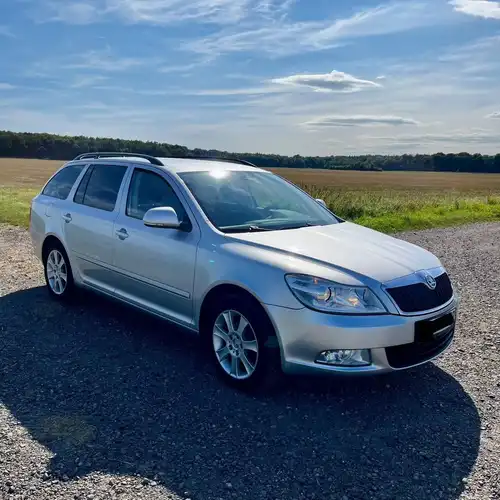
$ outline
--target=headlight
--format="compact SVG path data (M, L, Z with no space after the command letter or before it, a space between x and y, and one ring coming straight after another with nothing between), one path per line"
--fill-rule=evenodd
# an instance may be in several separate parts
M357 287L339 284L334 282L311 276L303 275L286 275L285 279L292 292L299 301L307 307L324 312L342 314L378 314L387 313L386 309L376 295L368 287Z

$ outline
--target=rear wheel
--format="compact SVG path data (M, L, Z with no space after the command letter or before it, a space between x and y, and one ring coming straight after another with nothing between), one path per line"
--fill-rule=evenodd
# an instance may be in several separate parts
M52 297L62 301L71 298L74 292L74 284L71 267L66 253L60 244L54 243L49 246L44 253L44 273L48 291Z
M272 341L275 337L274 329L265 312L256 304L241 297L235 296L225 296L212 305L204 326L206 345L210 352L218 374L226 382L240 389L247 390L261 389L268 386L275 381L279 372L279 350Z

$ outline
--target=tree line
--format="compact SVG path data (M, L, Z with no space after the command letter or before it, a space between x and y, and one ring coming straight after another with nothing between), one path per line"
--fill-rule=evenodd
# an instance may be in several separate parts
M62 160L70 160L82 153L100 151L113 151L147 154L160 157L169 156L181 157L192 156L207 156L230 157L244 159L264 168L274 167L361 170L467 172L500 173L500 153L492 156L463 152L450 154L438 153L430 155L425 154L384 155L336 156L289 156L255 153L230 153L226 151L199 149L190 149L184 146L157 142L76 136L64 136L41 133L19 133L7 131L0 131L0 157L35 158Z

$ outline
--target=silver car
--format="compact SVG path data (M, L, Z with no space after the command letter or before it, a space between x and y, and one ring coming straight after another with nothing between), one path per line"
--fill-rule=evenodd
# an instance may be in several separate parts
M32 202L30 229L36 254L43 263L49 294L62 301L70 298L77 287L84 287L120 300L198 333L220 376L241 388L258 387L267 382L277 366L287 373L370 374L396 371L425 363L445 351L453 341L458 302L448 275L436 256L412 244L345 221L297 187L278 176L240 160L154 157L119 153L89 153L66 164L49 180Z

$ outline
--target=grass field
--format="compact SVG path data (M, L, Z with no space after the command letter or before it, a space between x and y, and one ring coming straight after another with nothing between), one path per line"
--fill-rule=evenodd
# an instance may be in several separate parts
M324 199L332 210L342 217L385 232L392 232L409 229L418 229L483 221L500 220L500 175L448 173L330 171L305 169L274 169L276 173L293 181L318 198ZM62 163L58 161L15 159L0 159L0 221L27 227L28 222L29 202L46 180Z

